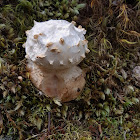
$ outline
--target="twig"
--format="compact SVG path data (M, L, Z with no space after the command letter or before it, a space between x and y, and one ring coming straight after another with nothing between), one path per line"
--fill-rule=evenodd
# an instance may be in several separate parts
M42 134L38 134L34 135L29 138L28 138L24 140L29 140L33 138L35 138L41 135Z
M128 131L125 131L123 135L124 139L125 140L126 140L126 132Z

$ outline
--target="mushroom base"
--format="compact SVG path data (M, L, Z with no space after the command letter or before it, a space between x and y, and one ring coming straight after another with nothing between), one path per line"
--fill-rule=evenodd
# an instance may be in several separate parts
M30 61L29 61L27 65L27 68L30 74L30 78L32 82L35 86L36 87L45 94L45 96L58 99L59 100L62 102L65 102L70 101L74 99L79 95L83 88L85 84L84 73L79 67L75 66L72 67L72 68L56 71L58 70L49 70L39 66L34 63Z

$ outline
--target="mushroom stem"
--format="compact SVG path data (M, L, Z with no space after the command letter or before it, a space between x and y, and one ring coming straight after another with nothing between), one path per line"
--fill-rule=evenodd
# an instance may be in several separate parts
M45 95L53 98L57 98L59 100L63 102L66 102L74 99L79 95L83 88L85 84L84 73L78 66L73 66L73 67L61 70L54 70L54 71L46 69L47 68L40 67L31 61L29 61L28 65L27 63L27 68L30 72L30 76L31 80L36 87L42 91Z

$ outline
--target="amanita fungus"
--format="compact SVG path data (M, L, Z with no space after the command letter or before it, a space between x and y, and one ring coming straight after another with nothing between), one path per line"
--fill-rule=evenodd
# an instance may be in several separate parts
M28 61L27 67L30 73L30 77L33 84L47 96L58 99L63 102L69 101L75 99L79 95L85 84L84 73L77 65L85 58L85 53L89 52L87 45L88 41L85 39L84 35L87 31L79 25L79 28L75 27L74 22L69 23L68 21L62 20L50 20L45 22L35 22L34 27L30 30L26 31L27 39L25 45L26 57Z

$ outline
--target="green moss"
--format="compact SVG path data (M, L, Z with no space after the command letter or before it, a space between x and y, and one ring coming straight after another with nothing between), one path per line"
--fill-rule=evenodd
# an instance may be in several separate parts
M139 64L140 59L139 55L140 51L139 42L140 37L139 32L139 2L135 2L132 4L126 1L121 1L117 4L106 1L98 0L87 1L87 6L78 17L79 10L85 6L85 4L78 4L77 0L68 1L66 0L57 1L51 0L34 0L36 1L21 0L17 1L13 0L11 1L2 1L0 11L0 78L0 132L1 138L8 137L14 139L37 139L41 138L52 139L77 139L82 140L101 139L108 139L112 140L117 139L134 139L138 138L140 134L139 130L140 126L139 102L140 96L140 88L132 75L132 69ZM86 85L82 93L76 100L60 105L59 103L40 94L41 92L34 87L29 79L29 74L26 70L26 62L24 49L22 46L26 39L25 32L33 26L33 20L44 21L51 19L66 19L70 21L78 18L77 22L82 25L87 29L87 38L89 42L89 48L91 51L84 61L79 66L87 71L86 78Z

